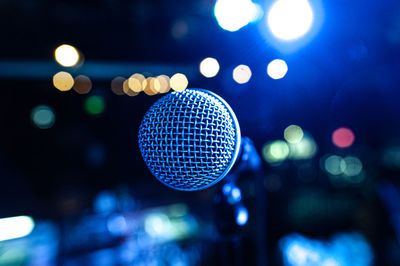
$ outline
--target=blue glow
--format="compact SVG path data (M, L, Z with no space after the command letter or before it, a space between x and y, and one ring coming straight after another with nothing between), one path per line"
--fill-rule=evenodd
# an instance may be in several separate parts
M254 3L250 0L218 0L215 5L214 10L214 14L220 27L224 29L232 32L236 31L245 26L249 23L256 21L262 16L262 12L260 6Z
M125 217L121 215L117 214L110 216L107 222L107 228L111 235L118 236L125 234L127 231L127 223Z
M372 249L363 236L357 233L352 233L348 234L338 234L333 237L331 241L327 242L309 239L297 234L294 234L287 236L280 240L280 247L282 251L284 265L289 266L317 265L332 266L365 266L372 265L373 259Z
M239 226L243 226L247 223L248 219L248 212L246 208L242 206L239 206L237 210L236 222Z
M267 23L270 30L273 35L277 38L286 41L294 40L299 38L306 34L310 30L313 23L314 17L313 11L310 4L307 0L278 0L273 4L268 13L267 19Z

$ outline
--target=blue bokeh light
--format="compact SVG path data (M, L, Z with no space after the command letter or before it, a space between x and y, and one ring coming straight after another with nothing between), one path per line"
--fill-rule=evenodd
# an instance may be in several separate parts
M248 212L246 208L242 206L241 206L237 208L236 222L239 226L243 226L247 223L248 219Z

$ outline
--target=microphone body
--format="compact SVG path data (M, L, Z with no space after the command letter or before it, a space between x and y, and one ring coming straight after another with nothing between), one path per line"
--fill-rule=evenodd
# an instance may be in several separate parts
M160 181L171 188L186 191L193 191L207 188L215 184L225 177L234 164L238 156L241 145L240 128L236 116L228 104L219 96L209 91L201 89L187 89L180 92L173 92L163 97L153 104L145 115L139 129L139 145L142 156L152 174Z

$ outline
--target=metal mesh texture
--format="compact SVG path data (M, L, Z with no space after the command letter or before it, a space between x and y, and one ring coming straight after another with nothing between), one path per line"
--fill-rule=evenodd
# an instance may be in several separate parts
M237 142L238 126L236 120L229 111L224 102L206 92L194 89L187 89L181 92L173 92L158 100L148 111L144 117L139 130L139 145L143 158L153 175L166 185L179 190L199 190L207 187L217 182L231 165L234 158Z

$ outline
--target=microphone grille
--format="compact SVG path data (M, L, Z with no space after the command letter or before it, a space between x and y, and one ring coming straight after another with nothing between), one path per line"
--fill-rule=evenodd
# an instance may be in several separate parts
M171 93L158 100L148 111L144 117L139 129L139 146L144 160L154 176L167 186L180 190L198 190L206 188L216 183L224 177L232 166L238 154L240 146L240 130L236 117L227 103L221 98L215 94L205 90L195 89L187 89L183 91Z

